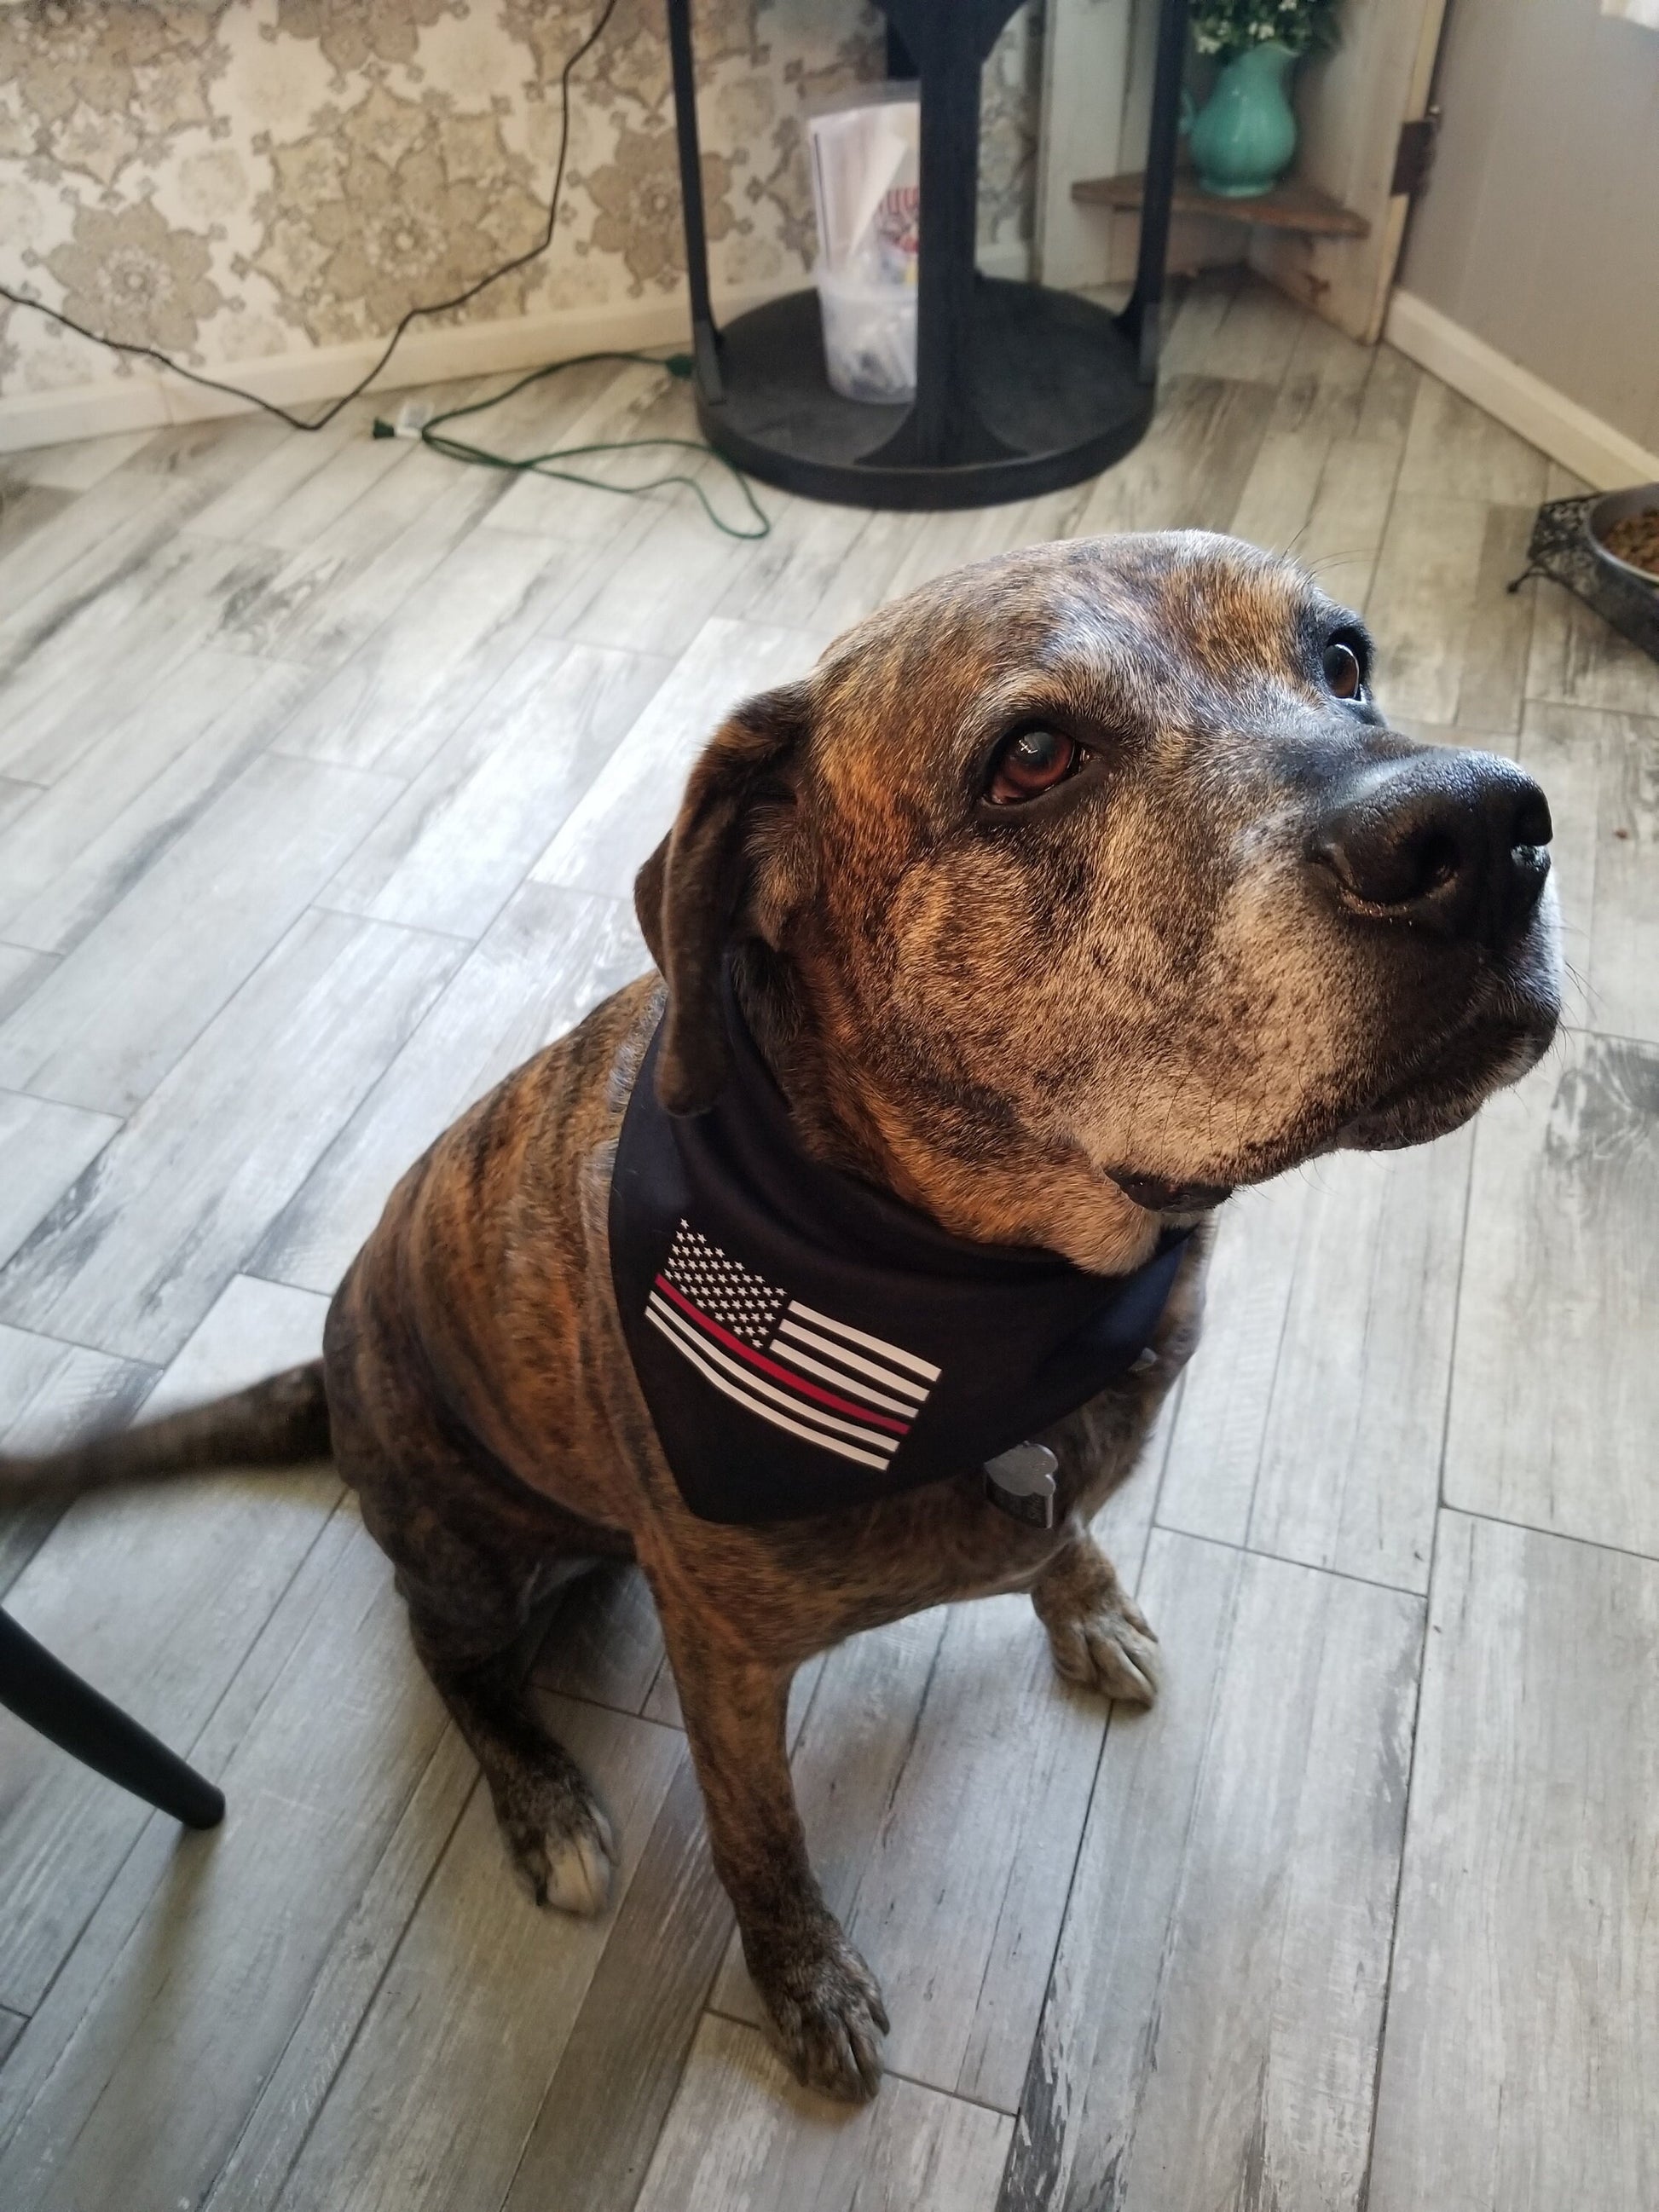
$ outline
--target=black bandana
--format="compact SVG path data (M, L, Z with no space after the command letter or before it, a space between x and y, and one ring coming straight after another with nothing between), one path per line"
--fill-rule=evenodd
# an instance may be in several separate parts
M1165 1237L1152 1259L1127 1276L1092 1276L1052 1254L975 1244L951 1236L911 1208L802 1152L781 1097L753 1043L728 981L724 1000L733 1071L712 1111L673 1117L658 1102L654 1080L661 1026L646 1053L623 1121L608 1218L613 1280L629 1352L668 1464L689 1508L702 1518L730 1524L781 1521L851 1507L975 1469L1077 1409L1133 1365L1153 1335L1173 1283L1185 1232Z

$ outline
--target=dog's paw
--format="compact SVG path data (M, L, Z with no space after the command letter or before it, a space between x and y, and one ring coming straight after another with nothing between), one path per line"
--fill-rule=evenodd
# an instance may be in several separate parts
M538 1774L520 1772L495 1794L498 1822L514 1870L538 1905L589 1917L601 1913L608 1905L617 1850L611 1823L582 1781L561 1774Z
M1140 1611L1127 1595L1121 1594L1089 1613L1045 1623L1055 1668L1065 1679L1119 1700L1149 1706L1157 1699L1158 1676L1156 1637Z
M884 2073L880 2039L890 2028L878 1984L868 1966L832 1922L810 1942L785 1953L768 1946L768 1958L758 1972L751 1958L750 1968L793 2073L808 2088L845 2102L866 2102L876 2095Z

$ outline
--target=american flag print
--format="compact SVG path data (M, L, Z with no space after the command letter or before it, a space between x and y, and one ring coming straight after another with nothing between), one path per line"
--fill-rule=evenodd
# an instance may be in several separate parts
M940 1375L938 1367L912 1352L805 1305L737 1263L682 1219L649 1297L647 1318L709 1383L772 1425L840 1456L878 1469L889 1464Z

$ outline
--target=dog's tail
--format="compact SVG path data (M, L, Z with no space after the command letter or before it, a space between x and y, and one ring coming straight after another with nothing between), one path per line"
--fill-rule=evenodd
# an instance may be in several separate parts
M231 1467L287 1467L328 1455L331 1446L330 1424L320 1359L279 1373L232 1395L125 1430L90 1437L61 1451L34 1457L0 1458L0 1510L47 1500L59 1500L117 1486L160 1482L203 1469Z

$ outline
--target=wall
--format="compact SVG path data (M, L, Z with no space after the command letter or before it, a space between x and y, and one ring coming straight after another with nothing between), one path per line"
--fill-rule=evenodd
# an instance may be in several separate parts
M558 70L593 21L599 0L227 0L188 6L153 0L27 0L0 9L0 275L95 328L148 343L211 373L257 374L315 356L315 377L283 391L343 389L359 353L415 302L447 295L527 245L541 229L558 141ZM554 251L538 264L489 289L466 319L501 328L505 350L514 319L564 315L584 331L672 329L684 273L662 0L621 0L609 30L575 76L571 141ZM694 9L712 272L727 295L788 289L802 282L814 245L803 119L821 101L882 73L882 18L860 0L699 0ZM986 69L981 235L989 252L1017 257L1030 228L1041 23L1029 6L1009 26ZM148 376L36 316L0 302L0 406L26 416L39 396ZM64 435L76 410L33 409Z
M1434 173L1413 218L1399 279L1404 289L1648 451L1659 451L1659 33L1601 14L1595 0L1452 0L1437 71L1435 97L1444 114Z

